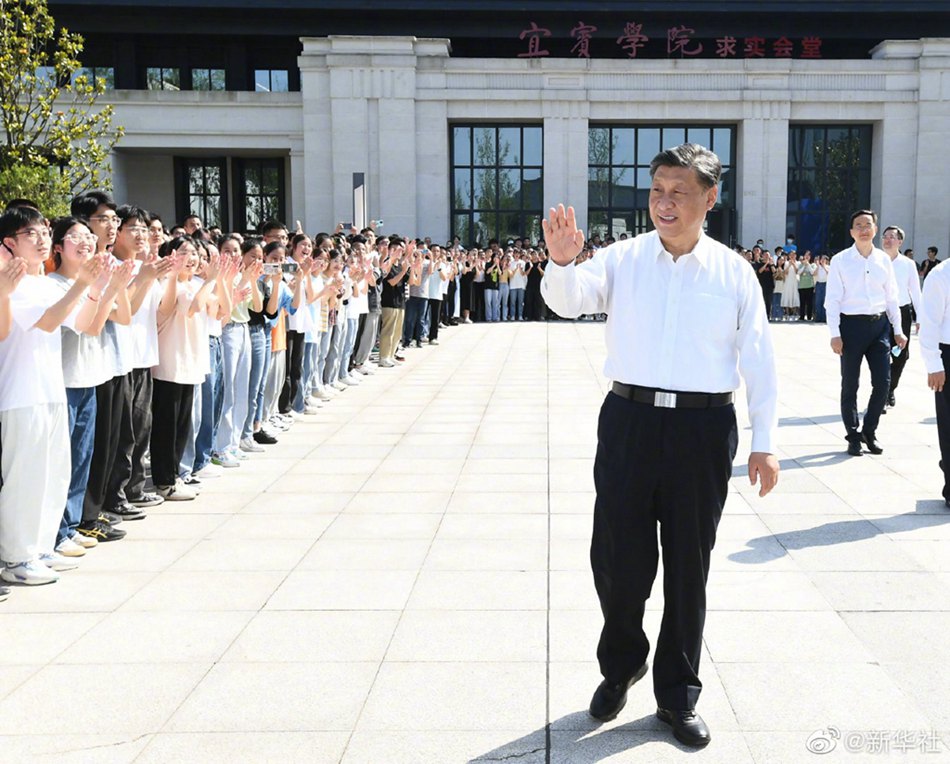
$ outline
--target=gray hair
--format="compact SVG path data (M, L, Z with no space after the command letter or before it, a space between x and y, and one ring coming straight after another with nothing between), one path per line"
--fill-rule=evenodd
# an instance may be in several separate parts
M716 186L720 180L722 169L721 161L714 152L696 143L685 143L678 146L662 151L654 157L650 164L650 175L652 179L658 167L682 167L694 170L701 185L707 189Z

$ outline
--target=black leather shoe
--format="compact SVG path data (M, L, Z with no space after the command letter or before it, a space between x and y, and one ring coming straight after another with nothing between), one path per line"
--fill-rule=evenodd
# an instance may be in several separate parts
M873 435L869 435L865 433L862 433L862 438L871 454L878 455L883 453L883 449L876 440Z
M627 690L643 677L647 671L646 661L637 672L626 682L615 684L609 684L606 679L599 685L592 698L589 708L589 714L596 719L605 722L613 720L625 706L627 699Z
M856 441L850 441L847 449L847 453L852 456L862 456L863 454L860 443Z
M892 407L896 407L896 401L894 392L890 391L887 398L886 405Z
M662 708L658 708L656 714L658 719L671 726L676 739L685 745L693 747L705 747L711 740L711 735L707 726L700 716L692 709L675 711Z

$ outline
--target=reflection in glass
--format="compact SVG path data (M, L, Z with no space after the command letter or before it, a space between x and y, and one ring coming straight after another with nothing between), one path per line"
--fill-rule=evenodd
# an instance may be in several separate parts
M529 127L522 128L523 142L524 147L523 156L523 161L525 165L532 166L541 166L543 163L543 131L541 127Z
M520 171L516 169L503 169L498 172L499 207L503 209L516 209L521 207L520 198Z
M689 127L687 130L687 141L691 143L696 143L707 148L711 148L711 129L707 127Z
M455 165L470 165L472 160L471 151L471 128L467 127L454 127L452 136L453 140L453 160Z
M472 209L472 192L471 171L468 167L463 169L455 169L453 175L454 182L453 199L453 209Z
M542 172L540 168L525 169L522 173L522 182L523 204L526 209L541 209L543 201Z
M498 164L502 166L519 166L521 163L520 128L512 127L504 127L498 129Z
M635 132L634 128L614 128L612 131L612 152L613 164L618 165L631 165L635 163L635 154L634 150Z
M475 165L486 166L495 166L497 157L496 150L496 133L495 128L476 127L473 132L475 149L474 158Z
M637 164L649 165L652 160L660 151L660 130L657 128L639 128L637 131Z
M664 127L662 135L662 150L673 148L685 142L685 129L674 127Z
M728 128L713 128L713 141L712 150L716 153L723 165L727 165L732 163L732 151L731 147L732 141L732 130Z

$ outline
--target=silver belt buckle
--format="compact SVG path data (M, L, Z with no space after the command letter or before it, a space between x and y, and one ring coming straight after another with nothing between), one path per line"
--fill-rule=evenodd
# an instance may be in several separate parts
M677 395L674 393L657 391L655 394L654 405L655 407L676 408Z

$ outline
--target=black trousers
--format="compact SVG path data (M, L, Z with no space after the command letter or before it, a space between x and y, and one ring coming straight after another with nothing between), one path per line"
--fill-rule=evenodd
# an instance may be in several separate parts
M801 320L813 320L814 316L814 301L815 291L813 287L799 289L800 307L799 315Z
M726 497L738 440L735 410L732 405L706 409L667 409L636 403L609 392L602 407L598 427L598 444L594 470L596 493L591 558L594 581L605 621L596 653L603 676L610 682L627 681L647 659L650 645L642 626L646 600L650 595L658 565L657 526L659 522L664 569L664 612L653 664L654 692L659 706L678 710L694 708L702 687L698 676L706 605L705 590L711 554Z
M902 333L909 340L898 357L891 356L891 375L889 391L892 393L897 389L901 375L909 357L910 342L909 341L913 317L912 304L900 305ZM896 339L893 331L893 327L890 327L890 340L892 346L896 345Z
M195 385L180 384L156 379L153 384L153 425L151 433L151 458L153 481L156 486L167 486L174 485L178 476L179 467L189 434Z
M768 287L762 286L762 292L767 318L771 320L772 314L772 305L774 293L774 287Z
M481 282L473 282L473 300L471 308L471 317L474 322L481 322L486 320L484 308L484 303L485 281Z
M890 384L890 353L889 322L886 315L872 321L841 314L840 325L840 334L843 344L843 351L840 361L842 380L840 402L841 417L846 429L846 437L849 442L861 442L857 404L857 395L862 361L866 358L871 374L872 389L864 419L863 432L870 437L874 436L885 404Z
M944 486L942 494L945 499L950 499L950 385L945 385L942 391L934 393L938 436L941 458L940 466L944 476ZM944 370L950 379L950 345L941 343L940 348Z
M429 309L429 328L428 337L429 341L438 339L439 327L441 313L442 299L428 299Z
M286 374L279 398L278 403L280 413L285 414L290 412L300 386L303 372L303 365L305 346L305 333L292 330L288 330L287 335L286 362Z
M151 398L153 388L150 368L133 369L129 376L131 403L130 407L122 411L122 421L119 428L118 449L109 488L106 495L104 507L109 510L131 499L140 497L145 492L146 478L144 458L149 446L152 418Z
M82 522L88 523L96 520L100 512L104 509L111 478L117 455L124 412L131 410L131 388L129 375L120 375L96 387L97 408L96 415L96 429L89 478L83 505Z

